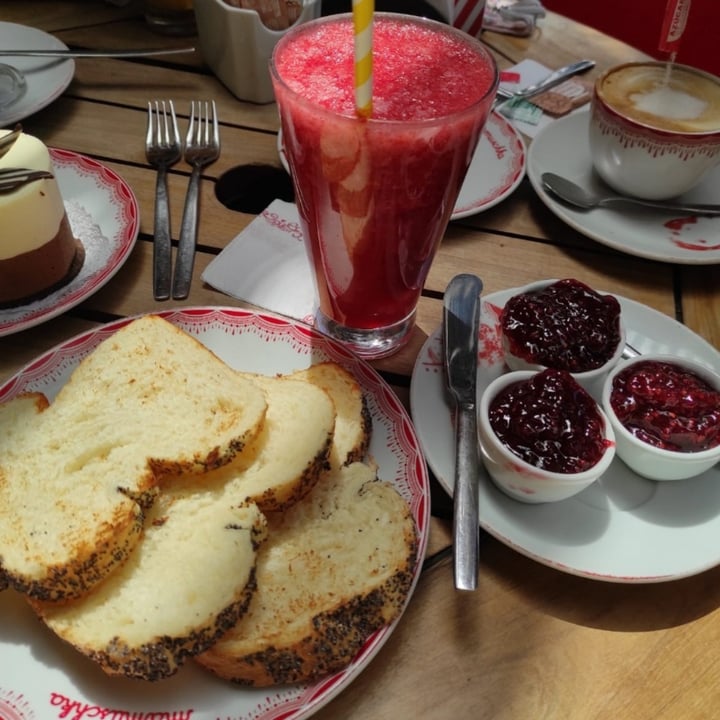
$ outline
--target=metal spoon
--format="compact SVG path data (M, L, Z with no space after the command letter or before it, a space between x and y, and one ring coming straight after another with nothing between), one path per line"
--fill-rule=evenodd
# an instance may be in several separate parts
M494 104L508 100L528 99L554 87L571 77L584 72L594 67L596 62L586 59L562 67L551 73L542 80L522 90L512 92L499 87L497 91L497 97Z
M700 215L720 216L720 204L680 203L660 200L656 201L627 196L615 195L601 195L585 189L567 179L552 173L547 172L540 175L543 187L565 202L585 210L622 203L639 205L664 211L669 213L682 212Z

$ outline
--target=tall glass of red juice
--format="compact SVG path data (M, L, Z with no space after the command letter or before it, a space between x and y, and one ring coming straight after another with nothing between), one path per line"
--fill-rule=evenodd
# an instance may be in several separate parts
M314 269L321 309L315 321L321 330L345 343L363 358L378 358L395 352L408 338L414 324L417 303L493 101L498 80L497 65L480 41L441 23L400 14L376 13L373 24L373 110L369 118L356 114L354 94L354 43L352 15L331 15L293 28L277 44L271 62L271 74L280 114L284 142L309 257Z

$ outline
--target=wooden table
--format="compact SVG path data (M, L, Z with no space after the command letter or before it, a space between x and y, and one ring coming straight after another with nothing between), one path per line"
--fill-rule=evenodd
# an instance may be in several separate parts
M377 657L352 685L317 714L317 718L456 718L524 720L609 718L667 720L714 718L720 713L720 567L687 579L652 585L613 584L576 577L533 562L483 532L481 582L477 593L459 594L453 590L448 497L434 485L431 533L424 570L404 618ZM0 339L0 383L38 354L79 332L116 318L169 307L152 299L151 268L155 173L147 165L144 150L147 100L171 97L184 115L191 100L215 98L222 123L223 151L219 161L204 171L199 247L191 296L179 305L240 304L202 284L199 274L218 252L253 219L254 214L228 210L215 198L213 181L234 166L257 163L280 167L275 144L278 123L275 105L257 106L237 101L203 64L200 53L147 60L77 60L74 82L53 104L24 121L25 129L50 145L90 155L119 173L132 187L140 203L140 238L128 261L105 287L74 309L39 326ZM573 277L643 303L681 321L716 347L720 344L720 267L660 264L617 252L587 239L555 218L541 203L526 179L510 198L480 215L452 223L426 283L411 344L397 355L374 363L407 405L412 365L425 339L440 324L443 288L458 271L473 271L482 277L489 293L545 277ZM3 0L0 20L31 25L56 35L71 47L183 46L188 40L151 35L135 3L121 9L100 0L40 2ZM636 50L550 12L530 39L487 33L484 37L503 68L530 57L554 68L581 57L595 58L598 72L611 64L642 57ZM169 174L174 230L179 227L189 168L180 163Z

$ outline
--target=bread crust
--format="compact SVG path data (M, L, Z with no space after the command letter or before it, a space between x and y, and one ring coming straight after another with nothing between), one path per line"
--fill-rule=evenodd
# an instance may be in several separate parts
M372 430L372 419L367 400L357 379L346 369L334 362L329 361L315 364L291 374L287 377L302 379L327 391L335 403L337 416L335 435L330 460L332 466L336 468L363 460L368 452Z
M184 637L162 637L137 647L130 646L119 636L114 637L105 648L95 649L89 647L75 646L78 650L100 666L106 674L153 682L159 681L174 675L188 659L208 648L225 632L234 625L246 611L256 586L255 573L253 568L248 584L237 601L220 612L211 626L202 628Z
M51 405L38 394L15 398L0 405L0 571L16 590L46 602L82 596L125 561L142 534L143 514L155 501L159 479L170 472L201 473L229 462L242 453L262 429L267 407L263 390L239 375L198 341L158 316L145 316L127 324L105 340L80 362Z
M208 648L245 613L256 586L255 564L257 551L266 536L266 520L255 505L243 505L240 496L218 490L206 491L199 481L194 485L165 490L145 521L144 537L126 563L84 597L58 603L44 603L31 599L29 604L52 631L100 666L106 674L157 682L174 674L188 658Z
M268 540L258 553L258 589L245 616L217 642L194 660L220 677L243 685L264 686L304 682L338 671L349 664L373 632L395 620L402 611L411 588L418 548L418 535L410 510L391 485L379 481L368 465L357 463L332 473L304 499L281 517L269 517ZM343 570L352 563L354 568L350 577ZM361 553L353 552L358 543L362 545Z

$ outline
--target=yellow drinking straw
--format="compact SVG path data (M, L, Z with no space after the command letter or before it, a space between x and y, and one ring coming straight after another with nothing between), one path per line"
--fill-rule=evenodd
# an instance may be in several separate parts
M372 31L374 8L374 0L353 0L354 40L355 82L355 102L357 114L368 118L372 111Z

